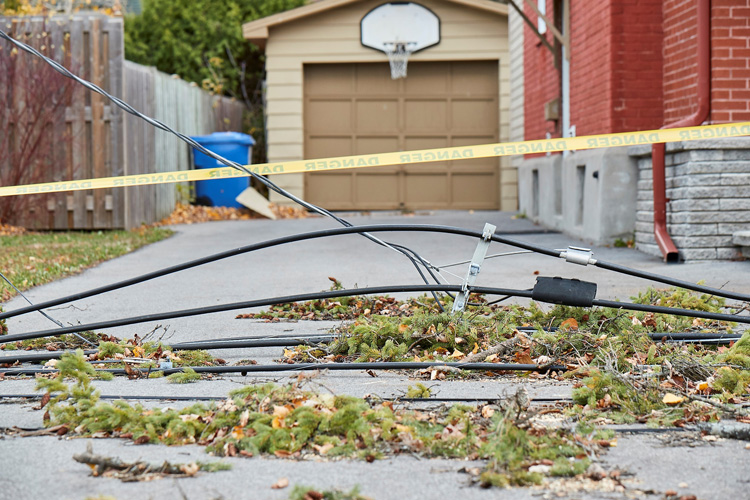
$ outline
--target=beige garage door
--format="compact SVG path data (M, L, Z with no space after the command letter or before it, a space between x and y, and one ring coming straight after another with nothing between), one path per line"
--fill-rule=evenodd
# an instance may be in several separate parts
M305 105L305 155L307 159L458 146L498 142L498 62L409 62L407 79L392 80L387 62L366 64L326 64L306 65L304 73ZM407 209L499 209L499 163L496 158L436 162L409 166L391 166L333 172L310 173L305 176L305 196L310 201L332 210Z

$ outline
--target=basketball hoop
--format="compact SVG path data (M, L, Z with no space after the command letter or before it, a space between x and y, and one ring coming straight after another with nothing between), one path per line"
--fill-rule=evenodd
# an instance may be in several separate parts
M362 19L360 25L361 43L365 46L385 53L389 60L392 79L396 80L407 76L407 66L410 55L426 48L436 45L440 42L440 21L436 14L427 8L416 3L400 1L378 6L366 14Z
M391 75L393 80L407 77L407 68L409 57L412 52L408 48L406 43L385 43L386 48L385 52L390 62Z

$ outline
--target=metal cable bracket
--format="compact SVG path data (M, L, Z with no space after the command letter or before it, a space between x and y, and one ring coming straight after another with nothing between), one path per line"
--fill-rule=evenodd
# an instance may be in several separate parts
M452 314L463 311L466 305L471 286L473 286L479 273L484 260L496 229L496 226L486 223L483 230L482 238L478 243L472 258L467 275L462 285L462 290L456 296L453 303Z
M590 264L593 265L597 262L593 257L593 252L587 248L569 246L567 249L561 252L560 257L564 259L568 262L586 266Z

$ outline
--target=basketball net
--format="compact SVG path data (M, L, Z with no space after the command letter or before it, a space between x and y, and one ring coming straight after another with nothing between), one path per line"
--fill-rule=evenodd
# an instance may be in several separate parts
M406 78L407 74L407 70L408 60L411 52L405 43L394 43L392 44L387 44L386 53L389 59L392 79Z

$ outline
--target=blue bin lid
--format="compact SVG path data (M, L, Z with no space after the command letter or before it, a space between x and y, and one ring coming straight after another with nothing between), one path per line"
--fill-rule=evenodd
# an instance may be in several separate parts
M211 134L203 136L191 136L195 141L202 145L226 143L251 146L255 144L253 137L247 134L236 132L215 132Z

